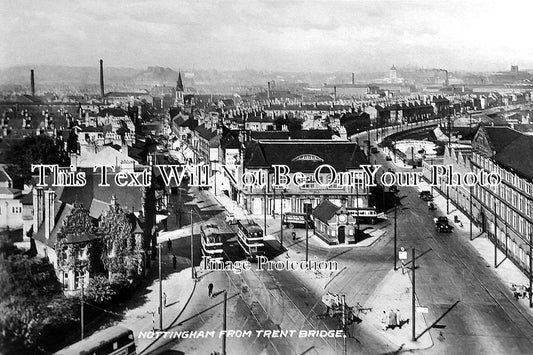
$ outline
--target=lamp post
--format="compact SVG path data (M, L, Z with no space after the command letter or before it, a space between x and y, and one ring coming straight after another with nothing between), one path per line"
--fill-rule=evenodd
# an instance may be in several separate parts
M163 331L163 315L162 288L162 246L161 242L158 246L159 276L159 329ZM192 263L192 259L191 257L191 261Z
M190 246L191 262L191 275L193 280L195 280L194 263L194 256L193 241L194 243L193 236L193 211L191 207L190 213L191 229L190 240L191 248Z
M415 261L415 250L416 249L412 248L412 340L416 342L415 325L416 321L415 316L416 298L416 294L415 287L416 289L415 278L415 272L416 268Z
M397 237L398 227L396 216L397 218L398 205L398 201L396 198L396 196L394 196L394 249L392 252L394 255L394 271L396 271L396 257L397 241Z
M283 190L280 194L281 213L280 218L280 238L281 250L283 250L283 218L284 220L283 214L284 196Z
M533 252L533 235L531 232L531 224L529 227L529 280L529 308L533 307L533 273L533 269L531 263L533 260L531 256L531 252Z

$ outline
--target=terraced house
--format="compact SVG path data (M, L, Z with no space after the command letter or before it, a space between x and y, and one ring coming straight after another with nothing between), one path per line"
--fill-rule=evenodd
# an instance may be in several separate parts
M478 214L473 216L480 225L482 230L525 274L529 274L529 267L531 260L531 244L533 236L533 161L524 157L533 157L533 136L526 135L507 127L482 127L478 131L473 141L472 164L473 171L477 172L481 170L498 173L502 179L501 184L495 188L476 186L473 190L473 198L481 207Z

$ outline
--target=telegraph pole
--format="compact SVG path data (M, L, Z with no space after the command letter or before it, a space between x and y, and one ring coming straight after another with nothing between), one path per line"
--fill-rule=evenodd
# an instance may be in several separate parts
M81 284L81 326L81 340L85 339L84 338L84 276L83 276Z
M227 290L224 291L224 296L223 315L223 329L222 348L222 355L226 355L226 331L227 323L226 325L227 311Z
M394 197L394 249L392 252L394 255L394 271L396 271L396 254L397 244L396 246L397 230L398 232L396 220L398 207L398 202L396 199L396 194Z
M309 219L309 215L307 211L306 212L306 219L305 223L306 229L306 263L309 260L308 255L308 225L307 220Z
M416 299L415 292L415 286L416 288L415 279L415 272L416 268L415 263L415 250L416 249L412 248L412 340L416 342L415 325L415 297Z
M266 186L265 184L264 191L264 226L264 234L266 237L267 233L267 223L266 219L267 201L267 195Z
M284 220L283 213L284 196L283 191L282 191L280 195L281 203L281 207L280 226L280 238L281 250L283 250L283 218Z
M344 334L343 339L343 355L347 355L346 340L346 329L347 331L346 324L346 316L345 311L346 313L345 300L345 295L343 295L341 296L342 308L342 325Z
M159 267L159 329L163 331L163 316L162 289L162 246L161 242L158 246Z
M531 257L531 253L533 250L533 240L531 240L533 236L533 233L532 235L529 231L529 308L533 307L533 299L531 299L533 295L533 272L532 274L533 269L531 265L531 261L533 260ZM531 226L530 224L529 228L531 231Z
M449 209L449 202L450 198L449 193L449 185L447 182L446 187L446 197L447 201L446 199L447 205L446 205L447 210L447 214L448 216L450 212Z
M191 229L190 241L191 247L190 246L191 262L191 269L192 277L193 281L195 279L194 264L194 258L193 241L194 243L193 236L193 212L192 207L190 211Z
M494 265L496 269L497 267L497 220L496 207L496 203L494 203L494 219L495 217L494 224Z

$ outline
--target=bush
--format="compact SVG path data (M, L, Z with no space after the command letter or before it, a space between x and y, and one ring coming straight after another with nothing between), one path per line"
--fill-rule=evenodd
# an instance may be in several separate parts
M85 296L88 302L90 302L101 305L106 304L110 302L115 298L117 294L116 289L107 277L103 276L94 276L90 281L85 293Z

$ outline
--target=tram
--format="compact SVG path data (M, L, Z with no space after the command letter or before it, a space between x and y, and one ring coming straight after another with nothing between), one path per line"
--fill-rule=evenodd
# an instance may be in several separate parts
M238 231L237 236L238 242L245 255L247 259L252 260L257 260L258 256L265 256L264 245L264 239L263 230L256 223L247 221L243 221L239 220L237 224Z
M213 261L218 262L223 262L223 243L221 234L220 229L215 225L211 224L209 225L201 226L200 229L202 254L206 257Z

